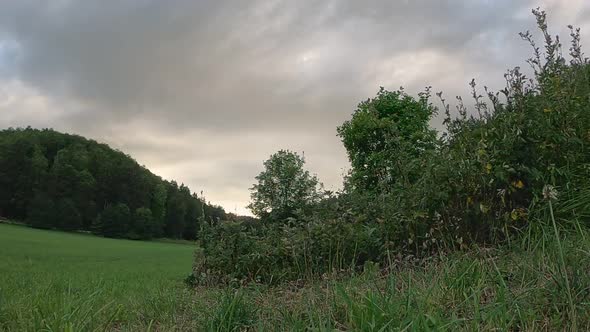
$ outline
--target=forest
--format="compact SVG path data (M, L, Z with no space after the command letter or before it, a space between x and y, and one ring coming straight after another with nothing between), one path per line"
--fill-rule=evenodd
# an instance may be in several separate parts
M0 217L23 221L36 228L56 229L70 231L89 231L102 236L135 239L165 238L195 240L202 224L229 218L222 207L210 204L184 185L158 177L127 155L108 146L79 136L60 133L50 129L12 128L0 131Z

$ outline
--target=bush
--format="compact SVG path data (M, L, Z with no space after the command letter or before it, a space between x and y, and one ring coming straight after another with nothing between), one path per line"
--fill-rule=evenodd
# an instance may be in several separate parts
M201 243L202 249L195 259L193 274L199 284L242 282L252 281L256 282L273 283L304 278L315 278L329 273L352 270L368 261L381 258L382 240L377 228L359 222L342 222L342 220L322 220L316 219L289 225L274 223L249 227L242 223L225 222L205 229Z
M228 277L244 280L261 280L267 282L313 277L342 270L353 270L369 261L390 265L393 253L426 256L436 251L457 249L472 243L498 244L518 233L543 212L543 188L547 185L555 186L565 200L557 205L558 217L576 221L589 216L590 160L590 61L581 54L579 31L573 30L569 64L561 55L561 44L547 32L545 12L533 10L545 41L545 54L541 54L528 32L520 35L533 46L535 56L528 61L534 69L535 77L529 81L518 67L506 73L507 87L498 94L484 89L490 104L484 102L474 80L470 84L476 109L470 117L461 97L457 101L458 118L451 117L450 106L441 93L437 94L444 107L446 131L439 135L428 127L428 120L438 111L430 102L430 88L415 99L401 90L392 92L381 89L375 98L362 102L349 121L345 122L338 130L348 153L353 168L346 179L344 192L315 204L309 213L295 213L284 223L265 223L255 228L238 224L224 224L208 229L203 240L203 259L198 270L218 275L221 281Z
M528 80L517 67L506 74L507 85L501 95L484 89L491 105L486 105L473 80L471 85L475 108L470 117L460 97L457 102L459 118L452 118L449 105L439 92L446 118L446 130L434 144L424 124L431 108L429 89L416 101L401 91L391 92L381 90L376 98L360 104L352 119L344 124L339 130L353 166L346 188L356 219L391 224L388 235L398 248L426 254L443 243L447 247L462 246L465 242L494 243L503 240L528 224L532 206L539 201L543 186L550 184L564 191L576 190L587 183L588 176L590 129L590 63L582 55L579 44L579 32L572 30L571 60L568 64L561 55L559 42L547 33L545 12L534 10L535 15L546 41L543 59L528 32L520 35L534 46L535 57L529 61L535 71L535 80ZM425 116L411 118L403 115L417 113ZM368 190L363 185L367 179L373 179ZM364 156L359 164L359 156Z
M276 237L271 235L278 227L274 225L258 229L254 228L249 228L241 223L227 222L205 227L201 239L201 243L203 251L200 257L201 261L197 260L194 273L201 281L227 282L234 280L259 280L264 277L270 281L280 268L280 260L281 256L277 244Z

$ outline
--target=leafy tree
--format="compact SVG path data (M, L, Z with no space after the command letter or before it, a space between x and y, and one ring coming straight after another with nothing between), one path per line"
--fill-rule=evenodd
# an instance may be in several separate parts
M32 154L30 159L31 175L33 182L33 186L37 187L41 186L43 183L47 174L49 162L41 150L41 148L39 145L35 145L33 148Z
M150 239L154 233L155 229L155 225L151 209L143 207L135 210L133 218L133 225L132 229L139 239Z
M201 212L200 202L190 197L186 203L185 226L183 232L183 238L189 240L196 240L199 228L199 224L200 220Z
M430 95L429 90L421 94L418 100L407 94L402 90L394 91L388 91L381 87L376 97L360 103L351 120L347 121L338 128L338 132L348 153L352 168L349 180L353 186L363 191L372 191L378 188L382 189L394 183L410 183L419 176L420 170L416 167L408 167L409 163L434 147L436 139L436 132L429 128L429 121L435 113L435 109L429 104L428 99Z
M57 202L56 206L55 223L58 228L65 230L77 230L81 229L82 225L82 217L80 213L76 207L72 199L68 198L62 198Z
M213 205L210 202L204 205L205 222L206 221L210 223L216 223L227 219L227 215L223 208L221 206ZM202 198L201 201L203 201Z
M38 192L32 200L28 210L27 222L32 226L36 228L51 229L55 224L55 205L53 201L50 196L43 192Z
M110 205L105 208L100 215L99 224L99 229L101 234L106 237L122 237L126 236L129 229L131 218L130 210L126 204L121 203L114 205Z
M269 217L274 220L287 218L293 216L296 210L306 207L313 203L317 202L321 196L321 186L316 176L312 176L308 171L303 168L305 162L304 158L293 152L286 150L280 150L263 163L265 168L255 179L259 182L251 188L251 197L252 201L249 207L254 214L260 217Z
M172 238L181 238L184 229L185 223L186 209L186 205L181 193L178 189L174 184L171 188L169 194L169 198L167 202L166 219L165 236Z
M163 182L159 182L154 186L151 197L151 208L154 225L153 232L155 237L162 236L163 232L164 220L166 213L166 208L167 194L166 187Z
M8 217L13 216L23 220L27 214L27 208L29 201L33 198L36 186L38 186L47 167L47 162L43 157L39 147L28 137L22 136L12 136L0 143L0 212Z

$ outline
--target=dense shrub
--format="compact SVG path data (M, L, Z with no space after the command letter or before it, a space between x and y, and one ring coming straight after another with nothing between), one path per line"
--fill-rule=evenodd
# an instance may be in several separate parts
M431 111L429 89L416 102L401 91L389 93L381 90L376 98L361 104L351 120L339 128L353 166L348 182L348 193L355 217L370 222L381 219L389 228L389 237L397 246L418 253L438 246L441 240L447 245L455 246L467 242L498 242L528 223L531 205L539 201L543 185L550 184L565 192L575 190L586 183L590 158L590 64L580 51L578 31L572 30L571 59L569 63L562 57L559 40L548 35L545 13L535 10L535 14L546 43L544 58L528 33L520 35L534 47L534 57L528 61L533 67L536 77L529 81L517 67L506 74L507 86L500 94L485 90L490 105L485 104L473 80L471 84L475 108L470 117L460 97L457 102L458 118L451 118L450 106L439 93L445 115L446 130L435 143L424 125ZM375 123L382 123L384 115L392 123L386 126L390 136L376 135ZM375 176L372 190L363 189L360 184L371 176L365 174L368 168ZM364 154L368 155L361 164L354 161ZM367 131L367 114L373 115ZM412 118L403 114L425 114ZM409 149L400 142L411 142ZM359 150L360 143L367 147Z
M253 279L263 276L271 276L278 272L281 258L276 237L271 235L271 227L251 228L239 222L224 222L217 225L205 227L201 239L203 254L196 259L194 272L196 277L202 281L229 281L235 279Z
M533 10L545 42L545 53L541 52L528 32L520 35L533 46L533 58L527 60L534 70L534 79L528 79L518 67L505 73L507 87L497 94L484 88L487 104L474 81L470 82L475 108L470 112L460 97L456 101L457 116L453 118L449 104L439 92L447 130L437 134L427 123L437 111L431 101L430 88L415 99L402 90L390 92L382 88L375 98L362 102L349 120L338 129L352 165L351 173L345 178L345 190L316 204L310 213L296 214L278 224L266 223L258 227L246 227L240 224L226 224L208 229L203 244L203 259L195 270L201 273L243 279L282 280L316 276L344 269L353 269L371 261L389 265L393 254L427 255L438 250L452 250L470 243L499 243L519 232L544 212L543 189L547 184L556 188L565 203L556 203L558 215L561 219L588 219L590 207L590 63L581 52L579 30L573 30L569 62L562 55L559 40L548 33L544 11Z

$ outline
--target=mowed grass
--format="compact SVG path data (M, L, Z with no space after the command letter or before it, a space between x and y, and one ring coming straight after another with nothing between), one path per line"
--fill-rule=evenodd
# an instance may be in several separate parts
M182 281L190 273L194 246L184 244L149 242L109 239L89 235L40 230L14 225L0 224L0 330L45 330L60 331L67 329L82 331L107 327L111 328L126 329L130 326L148 326L155 323L177 326L175 314L187 293Z
M311 280L273 286L256 284L189 288L182 282L192 267L193 245L107 239L86 235L37 230L20 226L0 225L0 330L13 331L313 331L590 331L590 233L584 228L560 230L560 243L551 227L539 226L507 245L494 248L474 248L417 262L403 258L388 270L369 263L361 274L341 273L327 276L322 280Z

